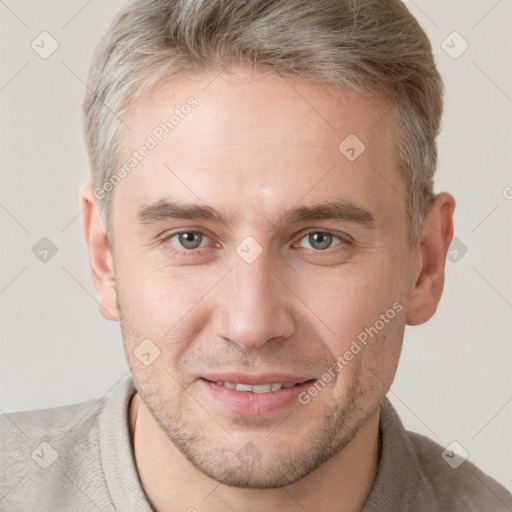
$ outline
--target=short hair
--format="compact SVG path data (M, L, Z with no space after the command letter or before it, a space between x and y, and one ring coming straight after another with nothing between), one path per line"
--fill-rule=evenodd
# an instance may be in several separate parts
M409 247L414 248L420 243L423 222L433 203L433 179L437 163L437 140L443 108L443 82L434 62L430 41L420 25L401 0L135 0L128 3L115 18L95 51L90 68L84 105L84 127L93 185L103 193L96 195L109 242L113 241L111 222L111 194L101 187L115 175L123 128L122 116L139 97L170 78L206 72L220 72L231 64L242 65L268 73L353 89L371 97L375 94L386 99L396 114L398 133L396 164L405 184Z

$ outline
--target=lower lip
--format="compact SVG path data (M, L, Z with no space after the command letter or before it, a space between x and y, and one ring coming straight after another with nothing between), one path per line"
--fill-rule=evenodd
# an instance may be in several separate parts
M218 385L214 382L202 378L198 379L204 388L216 401L220 402L234 412L240 414L254 416L258 416L270 414L283 408L293 402L298 403L298 395L314 383L314 379L302 383L289 388L281 388L280 390L266 393L258 393L243 391L239 391Z

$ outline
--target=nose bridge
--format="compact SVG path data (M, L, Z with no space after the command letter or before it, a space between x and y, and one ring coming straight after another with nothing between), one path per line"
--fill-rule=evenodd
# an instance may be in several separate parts
M293 311L289 293L284 285L277 276L277 271L272 268L269 256L263 252L252 262L237 254L234 260L233 270L224 282L222 297L218 304L216 315L215 329L217 334L225 339L236 343L245 348L257 348L263 345L268 340L278 337L289 337L294 331Z

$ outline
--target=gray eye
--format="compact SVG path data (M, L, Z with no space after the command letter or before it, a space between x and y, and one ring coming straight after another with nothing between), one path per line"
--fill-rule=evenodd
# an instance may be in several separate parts
M177 237L180 245L184 248L193 250L200 247L204 237L203 233L195 232L186 232L178 233L172 236L171 239Z
M308 249L309 248L321 251L330 248L332 244L334 239L341 238L337 236L326 232L311 232L301 240L306 240L309 245Z

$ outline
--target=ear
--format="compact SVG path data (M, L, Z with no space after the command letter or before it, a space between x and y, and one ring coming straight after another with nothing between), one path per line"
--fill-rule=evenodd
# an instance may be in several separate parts
M416 255L418 263L415 270L414 285L409 298L409 308L406 323L410 325L418 325L426 322L434 315L441 297L444 285L444 274L446 257L453 235L453 215L456 203L454 199L450 194L443 192L436 196L432 207L425 219L421 236L421 242L417 249Z
M100 214L93 191L93 185L89 183L83 186L80 190L80 202L82 214L82 227L87 247L88 253L89 265L94 285L99 296L100 312L107 320L118 321L120 317L117 305L117 295L115 287L114 262L108 242L105 229L102 222Z

